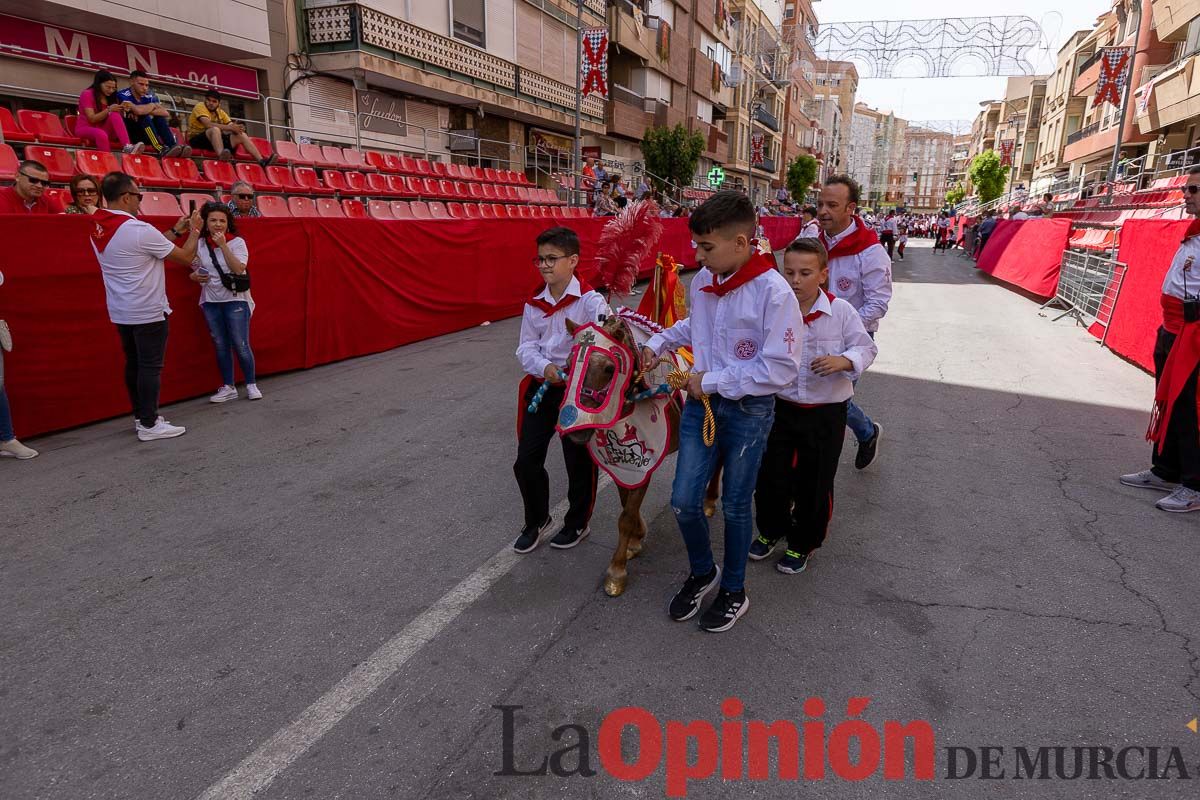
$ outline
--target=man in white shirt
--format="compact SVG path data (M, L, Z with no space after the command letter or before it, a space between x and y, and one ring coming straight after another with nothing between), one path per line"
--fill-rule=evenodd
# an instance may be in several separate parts
M151 225L136 219L142 196L139 188L131 176L121 172L111 172L100 183L108 211L98 211L93 217L96 223L91 244L101 267L110 319L116 325L126 358L125 383L136 419L135 428L140 441L178 437L187 431L184 427L172 425L158 415L159 391L168 330L167 315L171 313L166 294L164 260L190 267L195 256L201 225L198 214L180 219L171 230L178 238L183 232L179 229L191 223L185 246L179 248Z
M886 314L892 294L891 273L891 259L880 243L876 235L857 214L861 190L856 181L846 175L834 175L826 181L818 201L818 221L822 229L821 240L829 254L829 291L852 305L858 312L868 333L874 338L880 320ZM860 445L854 466L861 470L870 465L877 455L882 427L871 420L851 398L847 407L848 424Z

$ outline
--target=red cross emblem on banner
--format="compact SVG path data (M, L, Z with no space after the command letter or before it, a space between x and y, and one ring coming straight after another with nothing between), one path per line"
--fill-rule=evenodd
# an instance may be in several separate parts
M584 78L581 91L584 96L596 91L607 99L607 66L608 32L606 28L586 28L581 31L582 63Z
M1000 142L1001 154L1001 166L1011 166L1013 162L1013 153L1015 144L1015 140L1004 140Z
M752 133L751 138L751 164L760 165L764 163L765 156L764 152L765 142L765 136L761 133Z
M1108 102L1116 106L1120 106L1122 101L1121 94L1126 82L1130 57L1129 49L1124 47L1103 48L1100 63L1100 72L1093 107L1097 107L1103 103Z

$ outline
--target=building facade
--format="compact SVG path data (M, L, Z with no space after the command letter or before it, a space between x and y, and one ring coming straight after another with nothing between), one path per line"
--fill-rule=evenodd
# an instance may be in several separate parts
M843 172L848 162L848 152L859 77L855 66L852 62L818 60L815 65L815 95L810 117L815 119L825 135L825 148L822 153L823 175Z
M815 96L815 65L817 60L813 47L818 31L818 24L811 0L787 0L782 13L781 35L790 55L790 64L788 70L789 85L786 90L784 112L785 126L781 149L780 181L785 182L788 164L801 154L814 155L817 151L819 126L806 114Z
M936 212L944 206L946 193L949 187L954 149L954 135L947 133L908 125L905 132L905 141L903 174L905 181L902 205L908 210L920 213Z
M1076 31L1058 52L1055 72L1047 80L1045 101L1034 159L1031 191L1036 195L1061 185L1070 178L1070 165L1063 158L1068 138L1080 129L1087 102L1087 98L1074 96L1073 89L1079 46L1089 37L1090 31Z
M1007 78L1005 95L1000 108L995 136L995 148L1000 151L1002 142L1012 143L1012 164L1009 175L1009 188L1030 191L1033 176L1047 86L1048 76L1023 76Z
M1153 137L1146 150L1153 158L1151 166L1155 170L1180 168L1200 162L1200 80L1195 73L1200 60L1200 0L1164 1L1150 3L1156 34L1162 43L1174 47L1170 57L1164 64L1146 67L1132 103L1139 133Z
M764 11L751 0L730 0L734 32L734 103L726 120L725 128L730 145L730 153L726 168L726 185L746 191L757 205L773 198L772 186L777 186L781 177L782 163L783 123L788 82L789 55L778 27ZM761 142L761 159L754 156Z

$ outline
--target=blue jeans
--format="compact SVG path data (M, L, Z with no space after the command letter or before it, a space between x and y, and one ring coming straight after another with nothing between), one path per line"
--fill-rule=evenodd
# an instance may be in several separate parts
M850 429L859 443L869 441L875 434L874 423L851 398L847 403L847 425ZM874 340L876 332L868 332L869 336ZM857 380L853 384L857 386Z
M723 468L722 506L725 524L724 568L721 587L734 592L743 590L746 564L753 531L752 500L762 457L774 419L775 396L747 397L735 402L713 394L711 403L716 421L716 439L713 447L705 447L702 434L704 407L701 402L689 399L684 405L680 425L680 438L676 471L672 491L671 504L688 552L692 575L707 575L714 567L708 520L703 511L703 503L708 485L720 458Z
M9 402L5 391L2 385L0 385L0 442L6 442L15 438Z
M234 372L231 351L235 352L247 384L256 383L255 363L249 340L250 309L247 301L230 301L232 302L205 303L201 305L215 346L218 365L224 385L234 385Z

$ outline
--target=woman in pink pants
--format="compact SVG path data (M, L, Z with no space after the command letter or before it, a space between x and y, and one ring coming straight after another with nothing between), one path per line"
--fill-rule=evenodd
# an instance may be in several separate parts
M124 119L124 112L132 110L132 104L114 102L118 84L113 74L101 69L95 75L91 86L83 90L79 96L78 109L79 115L76 122L75 135L92 144L95 149L103 151L114 149L113 142L125 153L140 154L144 148L144 144L131 145Z

